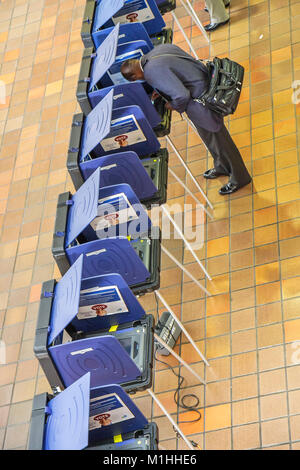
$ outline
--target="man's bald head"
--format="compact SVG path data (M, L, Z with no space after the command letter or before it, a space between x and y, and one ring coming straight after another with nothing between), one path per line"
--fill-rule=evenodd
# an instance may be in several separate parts
M144 74L141 68L139 60L135 59L128 59L122 63L121 70L121 72L124 78L129 81L144 80Z

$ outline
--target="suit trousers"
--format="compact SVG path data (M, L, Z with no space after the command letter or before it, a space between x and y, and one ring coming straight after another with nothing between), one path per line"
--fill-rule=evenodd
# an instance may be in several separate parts
M206 0L206 5L208 9L210 16L210 23L214 24L216 23L220 23L226 21L229 17L229 15L225 8L225 7L229 2L230 4L229 0Z
M223 173L229 176L232 183L242 186L247 184L251 181L251 177L244 163L241 155L230 135L226 127L223 122L221 129L217 132L211 132L198 126L196 126L198 132L201 138L214 159L214 167L218 172Z

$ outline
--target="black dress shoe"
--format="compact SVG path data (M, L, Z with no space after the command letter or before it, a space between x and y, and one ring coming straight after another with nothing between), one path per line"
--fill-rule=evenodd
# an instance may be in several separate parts
M204 29L209 32L216 30L217 28L228 23L229 21L229 17L226 21L218 23L209 23L208 25L204 26Z
M230 2L226 4L225 7L226 8L228 8L230 6ZM208 8L206 6L204 9L205 12L209 12Z
M224 195L232 194L233 193L245 186L251 182L251 179L248 183L241 185L236 184L229 182L225 185L219 190L219 194Z
M228 176L228 174L223 173L219 172L214 168L208 170L203 174L204 178L209 179L214 179L220 176Z

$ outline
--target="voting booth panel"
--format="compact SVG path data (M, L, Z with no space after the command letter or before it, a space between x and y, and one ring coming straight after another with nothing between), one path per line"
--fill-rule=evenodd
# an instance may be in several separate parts
M147 43L150 48L160 45L167 44L172 44L173 40L173 30L170 28L165 28L160 32L150 36L145 29L142 23L132 23L128 24L120 24L119 44L126 43L138 40L143 40ZM113 29L113 27L111 27L103 30L99 30L94 33L91 39L84 40L83 42L85 47L88 48L92 47L97 49L102 43L107 36Z
M84 258L83 269L83 277L87 278L103 274L120 273L135 294L150 292L158 288L160 283L160 258L161 254L159 229L151 226L151 222L129 185L117 185L99 190L99 175L100 171L99 167L72 197L70 193L64 193L59 196L58 201L52 248L53 255L62 274L64 274L82 253ZM138 237L130 239L125 236L116 236L115 233L139 233ZM141 233L151 228L151 233Z
M84 124L82 128L81 157L84 159L92 152L96 157L104 155L108 153L115 153L121 150L132 150L141 155L146 155L150 153L159 150L160 145L147 119L139 106L134 105L113 109L113 90L111 90L91 112L84 119Z
M105 155L122 151L134 151L140 156L146 156L159 150L160 144L154 132L140 107L134 105L113 109L113 91L112 89L86 117L80 114L74 116L70 139L69 153L74 154L73 159L77 158L78 162L82 162Z
M76 189L82 184L84 177L81 169L89 167L94 169L96 165L100 167L100 160L95 164L91 162L100 157L111 157L114 153L119 161L119 165L114 170L110 169L112 174L120 176L119 182L125 182L130 173L134 173L137 177L144 173L143 181L147 181L147 177L138 164L135 168L124 170L124 164L120 165L121 152L124 152L124 159L126 159L129 151L134 152L147 161L143 165L151 180L145 185L143 190L140 184L133 185L140 190L137 197L148 206L156 203L161 204L165 202L167 191L167 173L168 153L166 149L160 150L160 144L143 113L138 106L130 106L113 110L112 106L113 100L113 91L110 91L86 118L81 114L74 116L72 125L67 164L70 175ZM157 187L154 192L153 183Z
M140 57L150 51L149 45L143 40L138 40L120 44L119 39L120 35L119 33L120 25L116 25L106 36L103 42L94 52L93 48L84 49L76 95L82 111L86 115L106 96L109 91L113 90L113 109L126 106L137 105L141 108L157 136L161 137L170 133L171 117L171 111L166 109L164 100L158 97L152 104L151 97L153 89L144 82L136 82L130 83L121 75L121 66L124 61L128 59L140 59Z
M117 27L119 27L118 44L123 44L137 41L141 40L145 41L148 46L150 51L153 47L153 39L150 37L142 23L135 23L119 24L118 22ZM89 48L93 46L96 50L111 33L116 27L116 26L111 27L99 30L93 35L94 42L88 46L84 46Z
M66 256L58 260L62 263L65 262L64 267L68 268L83 253L84 259L83 277L91 277L100 274L108 274L112 272L116 272L123 276L135 295L140 295L151 292L159 288L160 284L160 259L161 253L160 240L156 238L153 239L149 237L130 241L126 238L122 237L115 237L82 244L66 250Z
M66 389L55 396L44 393L34 397L30 429L28 450L156 450L158 445L158 430L155 424L148 421L121 387L115 384L111 384L107 386L90 389L90 374L88 373L79 379Z
M91 387L106 385L113 381L121 385L130 392L150 388L152 383L153 351L153 330L154 320L152 316L146 314L122 278L115 273L106 279L99 277L83 282L82 273L83 259L82 255L73 265L58 283L50 280L43 284L34 347L35 354L52 388L69 386L86 372L91 372Z
M142 23L147 32L150 36L160 33L165 26L165 23L160 13L155 0L87 0L82 24L81 35L85 47L89 47L93 44L93 40L99 30L111 27L119 23L123 24L138 23Z
M97 168L100 168L100 188L112 185L126 183L130 185L142 204L149 208L154 204L160 205L165 203L167 199L168 161L168 150L162 149L146 158L140 160L135 152L125 152L109 155L86 161L81 163L73 162L73 167L69 161L68 170L76 190L87 180Z
M80 234L85 241L91 241L106 238L113 236L122 236L134 238L141 238L149 233L152 227L151 222L145 210L131 187L127 184L121 184L100 188L100 168L98 168L85 182L72 197L71 201L68 202L69 207L67 229L65 239L66 247L71 246Z
M173 30L170 28L165 28L160 32L150 36L142 23L128 23L126 24L120 24L120 32L118 40L119 44L131 42L138 40L144 40L148 45L150 49L155 46L160 45L167 44L171 44L173 40ZM95 31L92 35L84 36L82 38L85 48L89 48L92 47L97 49L102 43L107 36L112 31L114 27L107 28Z
M118 44L133 42L137 40L144 40L148 45L151 50L155 46L165 44L171 44L173 40L173 32L171 28L165 28L161 31L150 37L142 23L129 23L127 24L120 24L120 29L119 33ZM114 27L110 27L105 29L99 30L92 34L92 38L88 38L87 40L83 41L86 48L93 47L98 48L109 34L110 34Z

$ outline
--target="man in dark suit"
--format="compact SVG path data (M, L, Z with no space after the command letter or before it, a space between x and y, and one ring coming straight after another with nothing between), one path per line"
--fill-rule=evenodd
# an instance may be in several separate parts
M129 81L144 80L167 100L167 107L180 113L185 112L196 127L199 134L214 159L214 167L203 174L206 179L213 179L223 175L229 175L229 182L218 191L223 195L230 194L251 182L251 178L239 152L224 124L223 117L194 100L202 94L208 87L208 72L203 62L194 59L177 46L170 44L158 46L138 60L127 60L122 64L121 71L124 77Z

